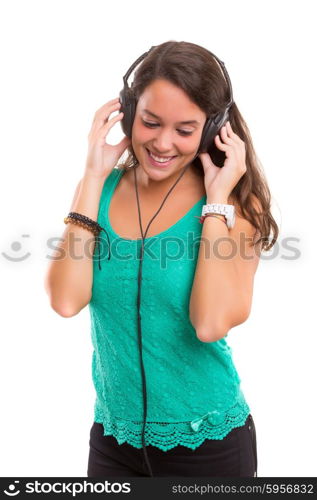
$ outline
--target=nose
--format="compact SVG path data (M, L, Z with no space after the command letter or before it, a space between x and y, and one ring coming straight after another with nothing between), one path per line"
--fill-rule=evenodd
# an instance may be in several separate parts
M161 129L157 131L157 135L156 133L155 138L153 141L153 146L158 154L164 155L165 154L171 153L175 154L175 148L173 142L173 135L170 131L166 130Z

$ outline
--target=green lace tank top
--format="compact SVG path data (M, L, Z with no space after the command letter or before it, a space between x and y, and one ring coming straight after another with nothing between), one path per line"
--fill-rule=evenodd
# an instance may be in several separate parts
M223 439L233 428L243 426L250 411L240 386L240 380L232 359L232 351L225 339L210 343L200 342L189 318L189 302L198 254L202 227L197 216L201 215L202 205L207 202L205 195L179 220L168 229L145 240L142 274L140 315L141 313L143 358L146 379L147 399L147 414L145 432L145 444L155 446L166 452L179 444L195 450L206 439ZM98 213L98 222L108 233L100 232L100 270L95 248L93 263L93 277L92 296L89 304L93 350L92 359L92 377L96 395L94 410L94 421L103 424L104 435L113 435L119 444L126 442L137 448L142 448L143 408L142 378L140 364L137 323L137 298L139 255L141 240L132 240L119 237L110 225L108 214L111 197L124 171L115 168L104 182Z

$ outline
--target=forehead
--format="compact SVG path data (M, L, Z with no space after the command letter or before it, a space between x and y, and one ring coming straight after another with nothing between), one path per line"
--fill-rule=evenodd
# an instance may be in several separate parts
M199 122L205 119L206 115L189 97L184 91L172 83L165 80L157 79L145 88L138 101L137 110L144 113L148 110L160 117L179 122L182 121L195 120Z

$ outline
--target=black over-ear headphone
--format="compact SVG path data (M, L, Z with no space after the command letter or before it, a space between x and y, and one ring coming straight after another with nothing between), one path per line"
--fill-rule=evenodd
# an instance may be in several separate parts
M144 241L150 225L161 209L167 197L189 167L191 163L190 161L184 168L180 176L168 192L159 208L149 222L144 234L142 226L135 168L133 170L139 217L140 231L142 236L139 260L140 262L138 276L137 312L138 326L138 335L142 381L143 399L143 420L142 443L144 458L151 476L153 476L152 468L148 459L145 441L145 432L147 409L147 398L145 372L143 363L142 352L142 335L140 310L141 298L142 267L144 252ZM215 55L211 53L220 65L227 81L230 93L230 99L224 110L219 112L213 117L207 119L203 129L201 140L196 156L202 152L206 152L211 146L217 133L224 124L228 121L230 108L233 103L232 91L230 79L223 62L218 59ZM124 86L119 95L121 106L121 111L125 114L120 121L124 134L130 138L132 135L132 128L135 116L137 101L127 81L132 71L147 54L156 47L152 46L150 50L141 55L131 66L123 78Z
M217 113L215 116L207 118L203 130L199 147L196 156L201 153L207 152L213 143L215 136L221 128L229 119L229 110L234 102L233 99L232 88L230 79L224 63L216 55L209 51L217 61L221 67L227 82L230 94L230 98L224 110ZM128 79L134 68L157 46L152 46L149 50L140 56L131 66L123 77L124 87L120 92L119 97L121 103L121 107L120 111L124 113L124 117L120 121L122 129L125 135L130 138L132 137L132 128L135 116L137 101L132 89L128 84Z

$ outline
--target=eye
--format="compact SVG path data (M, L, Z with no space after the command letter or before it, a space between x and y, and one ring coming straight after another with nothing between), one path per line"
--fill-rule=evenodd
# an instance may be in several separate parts
M181 135L185 136L189 136L193 134L192 133L191 131L187 131L179 129L178 131Z
M148 127L151 128L153 128L157 126L158 124L150 122L145 122L147 121L142 120L143 124Z
M159 126L159 124L151 122L149 122L142 120L142 122L146 127L150 128L154 128L158 126ZM179 129L178 130L179 134L185 136L187 136L192 135L192 131L187 131Z

